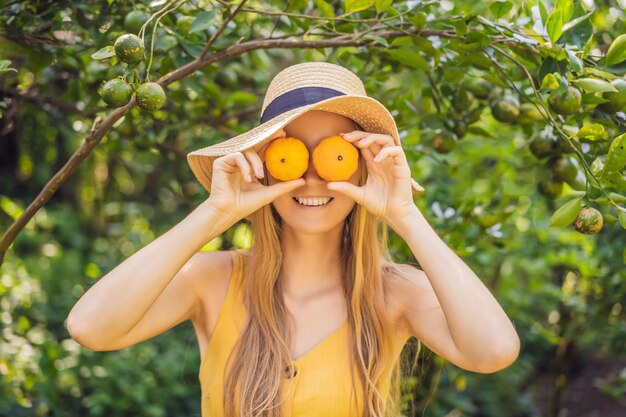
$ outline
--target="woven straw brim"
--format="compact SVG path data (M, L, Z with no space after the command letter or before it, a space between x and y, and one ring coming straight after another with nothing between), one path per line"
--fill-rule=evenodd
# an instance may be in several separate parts
M213 163L216 158L235 152L246 150L263 142L297 117L310 110L321 110L340 114L353 120L363 127L364 132L389 134L397 145L401 145L397 127L394 119L385 106L373 98L366 96L343 95L324 100L313 104L300 107L284 113L246 132L225 141L187 153L187 159L193 173L205 189L210 193ZM415 191L421 191L418 184L414 183L413 187Z

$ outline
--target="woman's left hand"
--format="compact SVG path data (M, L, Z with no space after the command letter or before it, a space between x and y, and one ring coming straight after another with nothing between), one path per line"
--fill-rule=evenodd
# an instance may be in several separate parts
M350 142L360 150L367 167L368 173L366 184L362 186L358 186L346 181L334 181L328 183L328 189L340 192L350 197L375 215L383 218L388 222L394 222L402 219L416 209L412 194L412 181L410 168L403 150L401 146L397 146L390 135L372 133L356 130L340 135L346 140Z

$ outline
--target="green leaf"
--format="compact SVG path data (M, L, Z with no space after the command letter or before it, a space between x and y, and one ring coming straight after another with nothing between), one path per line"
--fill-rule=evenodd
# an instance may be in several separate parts
M568 31L589 18L593 13L593 11L591 11L568 22L563 25L563 32L564 32Z
M579 78L581 79L572 80L572 83L575 84L583 90L591 92L619 92L616 88L608 82L600 79L592 78Z
M618 215L619 221L621 225L625 230L626 228L626 208L624 208L620 206L618 206Z
M410 17L409 19L416 29L421 30L425 25L427 17L425 13L421 11Z
M626 164L626 133L614 138L610 146L603 169L603 173L606 172L617 172L621 170Z
M545 7L541 0L538 0L537 3L539 10L542 23L546 24L545 23L547 20L547 12Z
M591 141L603 140L607 138L607 134L603 125L599 124L588 124L582 126L578 132L577 137L581 139L585 139Z
M570 62L570 67L573 73L574 72L581 72L583 68L583 65L581 60L577 57L573 51L567 50L567 52Z
M481 46L486 46L489 44L490 40L487 34L484 33L480 31L470 31L465 37L465 39L466 43L470 44L475 43Z
M574 221L578 214L581 208L583 196L579 196L567 202L563 205L551 216L550 223L550 227L564 227L570 224Z
M574 7L573 0L556 0L555 7L557 9L561 10L562 15L562 19L564 23L569 21L570 20L572 16L574 11Z
M429 70L429 67L428 63L425 59L420 53L410 49L406 48L401 48L397 49L390 49L385 51L392 59L406 65L416 68L425 70Z
M393 3L393 0L377 0L375 1L376 9L377 13L381 13L385 11L391 7Z
M555 76L555 74L559 76L561 75L557 73L554 73L556 74L551 73L544 75L540 89L540 90L544 90L548 89L553 90L558 88L559 86L559 82Z
M452 24L455 28L456 34L459 36L464 36L467 32L467 24L464 19L460 19L451 22Z
M199 32L209 29L212 25L215 18L215 11L204 11L199 13L198 13L189 30L188 34Z
M389 45L389 44L387 40L383 37L377 35L371 34L367 34L363 36L366 38L372 39L384 46L386 49Z
M554 43L560 38L562 31L563 24L563 20L562 13L560 9L555 9L548 17L546 24L546 31L551 41Z
M614 192L610 192L608 193L615 203L626 203L626 195L622 195Z
M329 3L324 0L314 0L314 3L319 10L322 17L333 18L335 17L333 8Z
M113 45L110 45L103 48L91 55L91 58L96 60L100 60L104 59L109 58L116 55L115 50Z
M622 34L615 39L611 45L606 55L605 62L606 65L609 66L619 63L626 60L626 34Z
M512 8L512 3L508 1L496 1L489 6L490 11L494 14L496 18L499 18L507 14Z
M347 13L351 13L361 11L369 8L375 4L376 0L345 0L345 9Z
M9 67L9 66L11 63L11 61L9 60L0 60L0 72L2 72L13 71L18 72L17 69Z
M603 223L606 225L613 226L617 223L617 218L614 216L610 214L607 214L603 213L602 215L603 219Z

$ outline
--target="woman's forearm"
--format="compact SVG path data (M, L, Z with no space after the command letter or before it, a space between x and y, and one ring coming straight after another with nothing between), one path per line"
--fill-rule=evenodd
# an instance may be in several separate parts
M171 229L129 257L103 277L86 292L70 311L67 321L68 331L74 335L79 335L86 340L97 339L104 335L110 340L116 340L124 336L138 323L181 268L202 246L229 228L235 222L215 211L207 200Z
M516 356L519 349L519 338L511 321L489 290L470 268L437 234L417 207L413 214L404 219L396 221L392 226L407 243L429 280L439 300L447 321L450 333L458 350L477 363L487 363L497 357L505 358Z

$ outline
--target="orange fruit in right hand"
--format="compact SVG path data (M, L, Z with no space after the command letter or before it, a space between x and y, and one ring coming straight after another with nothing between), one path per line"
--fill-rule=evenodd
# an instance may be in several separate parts
M319 176L327 181L344 181L349 179L358 167L359 152L353 144L337 135L324 138L315 148L312 155L313 163Z
M301 140L294 137L282 137L273 140L265 151L264 157L266 166L270 174L277 179L283 181L288 181L296 179L302 176L308 168L309 152L306 146Z

